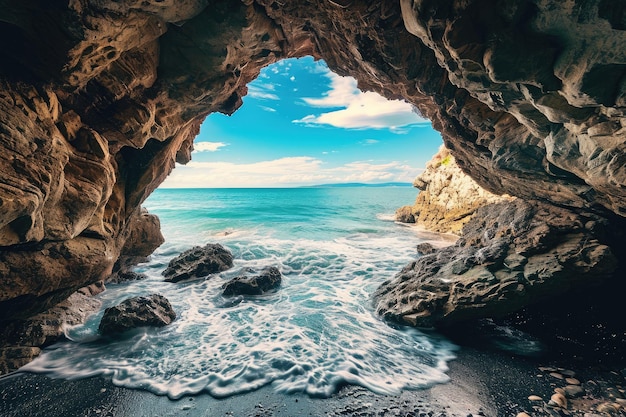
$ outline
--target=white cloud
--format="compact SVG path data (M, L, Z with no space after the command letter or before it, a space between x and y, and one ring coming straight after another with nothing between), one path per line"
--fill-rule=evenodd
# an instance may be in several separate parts
M267 83L252 83L248 85L248 95L253 98L269 100L281 100L273 91L275 91L275 85Z
M258 106L263 110L269 112L276 112L277 110L271 107L265 106Z
M379 141L375 139L365 139L365 140L361 142L366 145L370 145L374 144L379 143Z
M292 82L296 80L296 77L294 76L292 76L289 78Z
M361 161L353 162L337 167L327 167L320 159L307 156L287 157L273 160L242 164L227 162L191 162L184 166L179 164L162 186L168 188L191 187L285 187L326 183L359 182L384 182L393 181L412 182L421 170L401 162L377 163L370 161Z
M194 145L194 153L199 152L214 152L218 150L223 147L227 146L227 144L222 142L208 142L204 141L206 142L195 142Z
M303 98L304 102L310 106L321 108L341 108L341 109L315 115L315 114L308 115L301 119L296 120L292 122L304 124L311 127L325 125L348 129L388 129L397 133L402 133L401 127L418 124L425 124L430 122L415 113L409 103L398 100L389 100L373 92L362 92L358 89L356 80L350 77L342 77L327 70L326 76L331 79L331 88L322 98Z

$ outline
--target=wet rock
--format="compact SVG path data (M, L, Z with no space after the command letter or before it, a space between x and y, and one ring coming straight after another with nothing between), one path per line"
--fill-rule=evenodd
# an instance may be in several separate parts
M440 249L435 254L419 258L403 269L394 279L383 284L374 294L378 313L389 319L415 326L446 326L472 319L505 316L540 298L554 296L575 285L591 287L609 278L617 266L617 260L607 245L602 243L597 236L590 235L584 224L596 215L589 213L576 213L535 202L518 200L481 207L464 227L462 235L455 245Z
M427 255L435 253L437 249L431 244L429 243L421 243L416 246L416 249L419 255Z
M178 282L186 279L203 277L230 269L233 265L233 258L231 253L219 244L208 244L203 247L197 246L190 249L184 252L169 262L168 266L164 271L165 281L172 282Z
M146 326L160 327L169 324L176 318L176 314L168 300L160 294L153 294L152 295L135 297L126 300L116 306L108 308L105 311L99 326L99 331L104 335L109 335L123 332L134 328Z
M222 287L224 296L245 295L259 295L277 288L281 285L282 280L282 276L277 267L266 267L257 274L249 276L250 275L240 275L226 283ZM247 274L254 274L254 270L248 270Z
M529 401L536 402L543 401L543 398L539 396L535 395L530 395L528 398Z
M39 355L41 349L63 338L65 326L73 326L84 323L89 316L97 312L101 305L100 301L91 296L99 292L99 286L93 285L81 289L65 300L50 309L24 320L18 320L4 321L0 327L0 374L13 371L26 364Z

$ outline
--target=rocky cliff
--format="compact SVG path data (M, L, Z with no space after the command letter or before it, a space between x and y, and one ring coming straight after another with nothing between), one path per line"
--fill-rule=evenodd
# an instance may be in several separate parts
M470 177L462 171L447 148L442 146L436 155L427 163L425 171L415 179L413 185L420 190L414 204L410 206L403 206L396 211L396 220L405 223L413 223L428 230L443 233L460 234L463 226L467 223L478 209L486 205L499 202L513 200L508 196L497 196L483 189Z
M265 65L287 57L310 55L324 59L338 74L355 76L363 90L374 90L390 98L405 98L432 120L460 167L484 188L497 194L505 193L567 211L581 211L609 219L611 232L624 229L621 219L626 213L626 5L621 1L597 0L564 1L546 0L375 0L361 1L317 0L123 0L112 2L94 0L32 1L4 0L0 9L0 288L0 316L4 321L22 319L60 302L78 288L97 281L109 273L135 229L150 222L132 220L142 215L138 207L178 163L187 163L201 122L211 112L233 113L241 104L247 85Z

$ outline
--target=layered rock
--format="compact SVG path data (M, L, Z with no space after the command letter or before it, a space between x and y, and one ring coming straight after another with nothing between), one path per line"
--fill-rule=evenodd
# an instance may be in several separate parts
M489 204L511 200L509 196L497 196L485 190L481 187L459 168L454 158L445 147L441 147L438 153L427 163L425 171L415 179L413 185L420 190L415 203L411 206L404 206L396 211L396 220L407 223L414 223L428 230L443 233L459 234L463 226L467 223L478 208Z
M115 306L106 309L99 325L99 330L102 335L112 335L124 332L128 330L140 327L161 327L170 324L176 317L176 313L167 299L159 294L153 294L149 296L142 296L130 298Z
M233 265L233 257L231 253L220 244L208 244L203 247L197 246L190 249L184 252L170 261L167 267L162 273L166 281L171 282L177 282L188 279L195 278L201 278L230 269Z
M375 293L377 311L385 317L414 326L447 326L472 319L486 317L501 317L556 294L565 294L574 288L599 287L617 268L617 258L605 243L607 238L607 222L601 217L585 212L576 213L537 202L516 201L495 204L480 208L464 229L461 237L456 244L421 257L404 268L394 279L383 284Z
M52 306L77 289L108 276L122 250L142 201L160 184L176 164L189 161L194 137L207 114L218 111L230 114L241 105L246 86L265 65L287 57L312 56L325 59L332 71L357 78L360 88L409 101L431 120L461 168L488 191L575 209L626 214L626 116L626 40L625 9L619 3L603 0L560 2L552 0L514 0L503 2L476 0L369 0L356 2L275 0L163 0L100 2L8 1L3 4L0 20L0 288L0 318L26 317Z
M101 302L92 296L103 290L103 285L95 285L84 288L71 295L65 300L50 309L23 320L5 321L0 329L0 374L12 371L29 362L40 354L42 348L60 339L64 335L66 326L73 326L84 323L86 319L100 308Z

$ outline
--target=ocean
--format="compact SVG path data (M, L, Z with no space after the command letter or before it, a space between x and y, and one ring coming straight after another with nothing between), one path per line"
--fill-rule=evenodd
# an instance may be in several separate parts
M104 306L83 325L65 329L67 339L44 350L41 356L21 370L46 374L54 378L76 379L99 375L110 378L118 386L144 389L174 398L205 392L217 398L240 394L271 384L276 391L287 393L301 392L316 397L330 397L342 385L355 384L385 395L423 388L447 381L447 362L454 358L456 346L434 332L393 325L381 320L374 311L371 295L382 282L391 278L417 255L415 245L428 240L437 245L446 243L438 235L425 233L393 221L394 209L414 201L417 191L410 187L358 187L346 188L234 189L157 189L143 205L160 217L165 243L145 262L134 269L147 275L148 279L107 285L107 290L98 296ZM168 298L179 316L172 324L161 328L140 328L116 338L102 338L97 330L104 309L132 296L159 293ZM233 253L236 265L231 270L205 278L175 283L164 282L161 273L171 259L188 248L209 243L220 243ZM247 267L258 270L269 265L278 267L284 278L279 290L260 296L226 298L221 295L221 285Z

